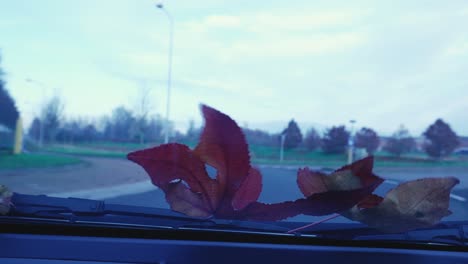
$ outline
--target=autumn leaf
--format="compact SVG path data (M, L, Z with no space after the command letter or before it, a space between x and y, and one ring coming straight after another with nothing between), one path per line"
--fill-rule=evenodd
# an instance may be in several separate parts
M238 190L232 200L232 206L235 210L239 210L243 209L250 204L258 200L262 187L262 178L260 173L256 168L251 168L249 172L248 176L243 182Z
M384 181L383 179L372 173L373 165L373 157L370 156L343 167L335 171L329 175L316 171L312 171L307 168L298 170L297 183L304 196L308 197L314 194L330 191L338 191L358 189L370 186L374 186L373 190Z
M208 106L202 105L202 112L205 119L205 126L198 144L193 151L184 145L174 143L129 153L127 157L143 167L149 175L153 184L159 187L165 192L167 201L173 210L195 217L207 217L232 218L236 216L236 211L241 210L258 199L261 191L261 174L251 166L247 143L241 130L235 122L228 116ZM207 163L218 171L215 179L210 178L205 167Z
M372 158L366 159L344 167L329 176L324 175L305 169L299 171L298 183L306 198L274 204L268 204L257 202L262 188L262 177L259 171L251 166L248 148L244 135L236 122L226 115L203 104L201 108L205 121L205 125L198 144L193 151L185 145L173 143L133 152L127 155L128 159L135 162L143 167L151 178L152 183L165 192L166 200L172 209L190 216L203 218L210 217L233 219L266 220L273 221L295 216L300 214L323 215L338 212L349 209L370 195L375 188L381 183L382 179L372 174ZM216 168L217 172L215 179L210 178L206 170L206 164Z
M4 185L0 185L0 215L4 215L8 213L12 204L11 200L13 193Z
M268 204L257 202L250 204L246 209L239 213L242 219L265 221L277 221L303 214L316 216L329 215L327 214L338 213L350 209L360 201L368 197L375 187L374 185L370 185L370 186L353 190L337 191L329 191L321 193L317 193L305 198L298 199L294 201L288 201L280 203Z
M452 213L448 210L451 190L455 185L459 183L458 179L451 177L446 178L427 178L410 181L401 184L388 192L378 205L364 209L360 209L358 205L341 214L353 220L361 222L371 227L376 228L382 231L391 233L408 231L413 229L429 227L438 223L442 218Z
M352 207L359 203L363 206L370 203L374 204L377 200L371 194L384 180L372 173L373 165L373 157L371 156L342 167L329 175L316 171L312 171L306 168L298 170L297 183L303 195L311 201L317 200L318 198L323 199L322 196L327 195L327 205L331 208L336 208L331 213L340 211L337 209L347 210L346 206ZM304 214L317 215L322 215L322 210L314 210L310 209Z
M218 173L216 177L218 181L220 190L225 197L223 206L228 208L231 206L230 202L236 194L251 170L250 161L250 157L247 143L245 137L240 128L230 117L208 106L202 105L201 108L205 121L205 126L201 135L199 144L195 148L194 153L204 162L216 168ZM252 193L253 196L258 196L262 188L255 188L256 193Z

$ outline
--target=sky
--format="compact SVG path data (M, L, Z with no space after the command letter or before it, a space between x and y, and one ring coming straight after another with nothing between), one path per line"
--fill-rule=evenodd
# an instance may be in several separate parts
M277 133L294 117L304 132L313 126L320 130L333 125L349 125L349 120L354 119L357 127L368 126L383 135L389 135L403 123L413 135L419 135L437 118L444 118L459 135L468 135L468 2L463 0L441 1L274 1L175 0L163 2L174 21L173 63L170 116L179 130L184 130L191 120L202 125L199 103L207 104L228 114L241 125ZM97 119L121 104L135 110L146 89L152 113L165 116L169 41L169 18L149 0L78 1L60 0L0 0L0 44L1 66L6 73L7 88L15 99L27 125L38 112L43 102L55 94L62 98L66 118Z

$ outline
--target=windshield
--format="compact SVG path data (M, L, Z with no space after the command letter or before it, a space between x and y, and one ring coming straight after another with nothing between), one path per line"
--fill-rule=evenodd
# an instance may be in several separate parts
M333 223L359 223L388 232L399 232L430 227L442 221L468 221L468 174L468 94L466 74L468 67L468 3L464 1L331 2L327 1L169 1L157 4L147 1L13 1L2 3L0 9L0 183L15 193L101 200L114 204L170 209L194 218L235 219L250 221L279 221L311 223L322 220Z

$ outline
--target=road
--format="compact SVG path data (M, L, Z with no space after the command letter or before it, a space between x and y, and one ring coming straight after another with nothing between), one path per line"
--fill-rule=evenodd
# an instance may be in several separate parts
M259 199L260 202L273 203L296 199L302 197L296 183L296 170L290 169L273 168L263 167L261 170L263 177L263 190ZM136 194L124 195L107 199L107 202L112 203L145 206L164 208L169 208L165 200L163 191L158 190L154 190ZM455 195L452 197L450 207L453 213L451 216L444 218L444 220L468 220L467 202L461 197ZM397 185L399 181L393 180L386 180L375 192L382 196ZM323 218L315 217L302 215L287 220L291 221L312 222ZM349 220L343 217L338 217L329 222L349 222Z
M103 189L121 184L129 184L139 182L148 179L146 172L141 167L134 163L121 159L101 158L79 157L84 162L81 164L62 167L57 167L34 169L26 169L4 170L0 171L0 184L6 185L14 192L26 194L44 194L53 195L62 193L67 194L75 191L97 189Z
M0 183L5 185L15 192L27 194L45 194L58 197L72 197L105 200L111 203L167 208L163 192L159 190L151 184L144 170L139 166L126 160L102 158L92 158L86 157L83 165L58 168L4 171L0 172ZM468 220L468 205L465 197L468 198L468 181L466 181L466 169L460 168L421 169L417 168L389 168L376 170L377 174L387 179L376 191L381 196L402 181L426 177L433 177L454 176L460 179L461 183L454 188L450 208L454 213L444 220ZM259 166L263 176L263 189L259 201L269 203L274 203L296 199L302 197L296 183L296 177L297 167L287 167ZM306 216L299 216L288 220L311 222L321 218ZM335 222L348 221L343 218L335 218ZM214 175L214 170L209 172Z

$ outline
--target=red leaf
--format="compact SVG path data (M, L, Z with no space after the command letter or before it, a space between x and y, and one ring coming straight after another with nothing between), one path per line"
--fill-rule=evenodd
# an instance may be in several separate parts
M349 209L356 205L360 201L371 194L375 186L371 185L361 189L342 191L330 191L322 193L318 193L311 196L294 201L272 204L266 204L257 202L251 204L240 214L243 219L262 221L277 221L303 214L317 216L341 212Z
M127 155L128 159L135 162L143 167L149 175L153 184L163 189L172 181L180 179L186 182L192 192L197 193L201 193L206 206L213 212L219 203L219 195L217 183L208 176L204 164L187 146L179 144L173 143L130 153Z
M201 136L200 141L194 151L201 159L201 160L214 167L218 170L217 179L219 183L221 192L225 193L226 207L231 206L230 202L241 185L249 173L250 165L250 158L247 144L244 136L241 130L235 122L228 116L208 106L203 105L201 106L205 121L205 126Z
M272 204L268 204L257 202L251 204L239 213L239 218L244 220L265 221L277 221L296 216L302 214L303 208L301 205L301 201L306 199L300 199L298 200Z
M251 203L257 201L260 195L262 187L262 177L260 173L257 169L250 168L249 174L240 187L233 198L232 202L232 206L234 210L240 210L244 208Z
M202 110L205 120L205 126L198 145L193 152L187 146L179 144L169 144L130 153L127 158L142 166L149 175L154 185L159 187L166 193L166 198L172 209L195 217L206 217L212 215L216 217L233 218L238 210L242 209L258 199L262 186L260 173L251 167L247 143L241 130L235 122L228 116L212 108L202 105ZM206 172L205 163L217 168L217 176L215 180L211 179ZM180 182L173 182L179 180L185 182L187 186Z
M298 169L297 183L301 191L305 197L311 196L312 194L326 192L328 189L323 179L327 176L325 174L315 171L310 171L309 168Z

